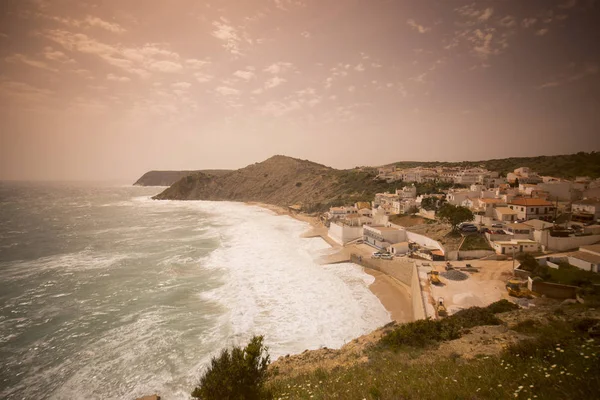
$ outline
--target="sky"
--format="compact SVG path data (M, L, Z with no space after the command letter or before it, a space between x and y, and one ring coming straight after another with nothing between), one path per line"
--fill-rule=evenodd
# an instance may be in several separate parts
M582 0L412 1L390 0L143 0L68 1L64 0L3 0L0 10L0 180L134 180L148 170L239 168L281 154L342 168L405 161L455 161L600 151L600 1Z

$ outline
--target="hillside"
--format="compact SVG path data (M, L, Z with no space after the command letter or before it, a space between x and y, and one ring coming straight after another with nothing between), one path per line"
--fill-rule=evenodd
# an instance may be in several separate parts
M283 206L302 204L307 211L319 211L334 205L340 205L362 200L370 201L376 192L396 189L396 185L391 185L374 179L375 173L356 170L338 170L306 160L277 155L266 160L220 176L210 176L204 173L198 172L181 179L154 198L161 200L167 199L176 200L219 200L263 202Z
M221 175L230 172L229 170L202 170L200 171L150 171L146 173L135 182L133 186L170 186L181 178L194 173L202 172L211 175Z
M541 175L546 175L569 179L578 176L588 176L592 178L600 178L600 152L594 152L589 153L583 152L567 155L528 157L516 157L478 161L446 162L429 162L407 161L397 162L389 165L394 165L399 168L428 167L444 166L449 167L475 167L480 166L487 169L500 172L503 176L517 168L524 166L531 168L531 170L537 172Z
M377 399L381 400L410 399L495 399L518 398L528 399L583 398L597 397L600 367L598 332L600 325L600 315L595 305L561 305L555 301L539 299L534 307L509 312L503 300L484 308L475 307L463 310L443 320L424 320L401 325L392 323L370 334L351 341L339 350L321 349L283 357L270 365L271 375L267 386L275 398L304 399Z

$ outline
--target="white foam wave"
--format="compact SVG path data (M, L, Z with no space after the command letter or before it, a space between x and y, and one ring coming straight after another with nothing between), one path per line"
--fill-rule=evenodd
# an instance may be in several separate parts
M243 341L253 334L264 334L274 356L327 346L335 348L390 321L390 316L380 302L367 288L373 278L364 273L361 268L351 264L325 267L315 264L315 255L330 248L320 239L301 239L300 235L308 226L291 218L278 216L264 209L229 203L206 203L202 210L211 212L219 209L221 216L215 216L223 234L224 245L210 255L206 266L223 269L228 273L226 285L218 289L210 297L216 296L229 308L228 321L233 333L230 342Z

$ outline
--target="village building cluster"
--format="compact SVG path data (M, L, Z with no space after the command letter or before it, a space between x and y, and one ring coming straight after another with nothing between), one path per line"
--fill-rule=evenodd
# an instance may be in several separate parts
M379 168L377 178L389 183L398 182L403 185L391 193L377 193L372 201L331 208L325 215L330 238L343 245L355 242L368 244L378 251L384 251L396 256L411 254L432 260L443 260L446 255L443 246L430 238L407 231L405 227L393 224L389 218L394 215L413 214L436 221L436 212L443 203L469 208L475 216L469 224L478 234L483 235L494 253L509 256L522 252L565 251L600 243L600 181L582 177L570 180L540 175L526 167L517 168L505 177L483 168L422 168L398 169L394 167ZM455 187L432 194L419 194L417 185L428 182L451 182ZM597 257L584 252L588 260Z

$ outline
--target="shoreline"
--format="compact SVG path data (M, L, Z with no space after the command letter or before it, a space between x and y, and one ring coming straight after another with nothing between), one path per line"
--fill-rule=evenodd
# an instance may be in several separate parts
M384 307L389 312L391 320L399 323L410 322L414 320L412 313L411 292L407 286L395 278L383 272L368 268L355 264L363 269L363 271L375 279L373 283L367 287L379 300ZM285 215L309 224L311 228L302 234L302 238L309 238L320 237L334 249L339 250L337 254L343 260L347 258L350 264L348 248L340 245L327 236L327 228L320 222L318 218L301 213L293 213L280 206L258 202L246 202L246 204L257 206L267 209L279 215Z

